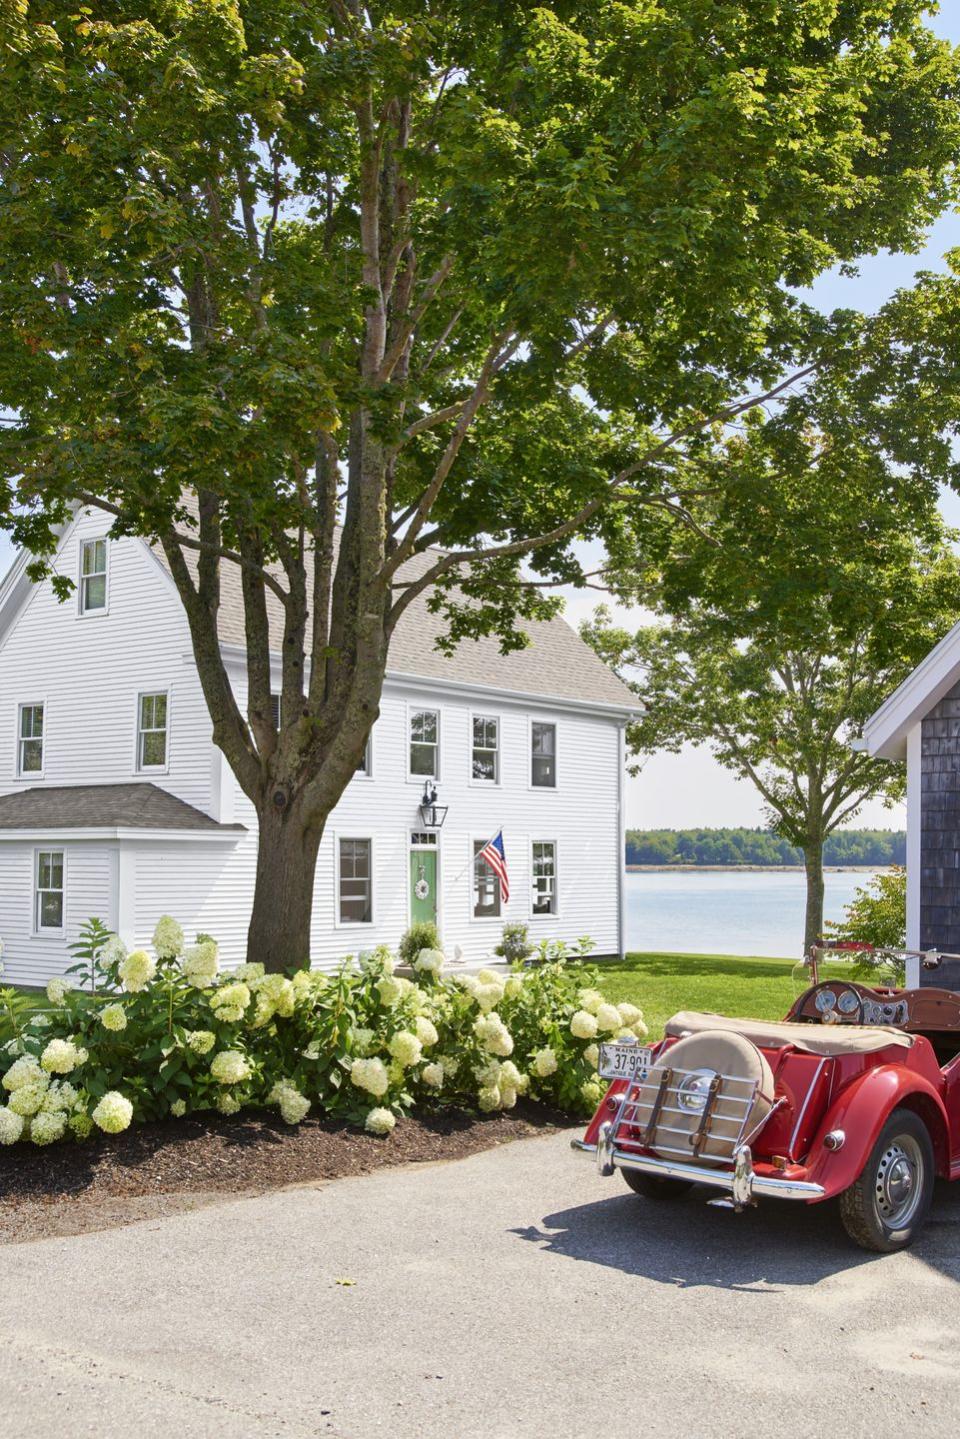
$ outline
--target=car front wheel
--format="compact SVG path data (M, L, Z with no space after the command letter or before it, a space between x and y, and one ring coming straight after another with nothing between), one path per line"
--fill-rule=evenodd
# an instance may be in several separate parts
M922 1120L910 1110L898 1109L888 1119L859 1178L840 1197L841 1218L848 1235L863 1248L877 1252L889 1253L908 1247L919 1232L930 1208L934 1181L934 1153L928 1130Z

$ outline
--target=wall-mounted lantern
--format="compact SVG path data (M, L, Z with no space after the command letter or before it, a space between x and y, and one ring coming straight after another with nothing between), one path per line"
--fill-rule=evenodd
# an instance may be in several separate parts
M436 786L429 781L425 781L424 790L419 807L421 822L424 829L440 829L443 825L448 812L448 806L437 805L438 792Z

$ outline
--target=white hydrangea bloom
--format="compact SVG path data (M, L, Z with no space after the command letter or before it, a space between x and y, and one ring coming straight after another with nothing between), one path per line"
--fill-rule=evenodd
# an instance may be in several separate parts
M106 967L121 963L127 956L127 947L117 934L113 934L105 942L99 954L99 961L102 966Z
M502 1057L509 1056L513 1051L514 1043L509 1031L498 1014L492 1012L478 1017L473 1026L475 1034L487 1052Z
M513 1108L516 1104L518 1091L513 1087L502 1083L499 1087L500 1101L501 1108L508 1109Z
M265 967L262 963L254 962L250 962L239 965L233 972L233 979L250 984L263 978L265 973Z
M445 957L442 951L438 949L423 948L414 959L414 968L419 972L439 976L445 962Z
M570 1022L570 1031L576 1037L582 1039L591 1039L596 1036L598 1029L598 1022L596 1016L585 1009L581 1009L574 1013Z
M441 1063L432 1062L424 1066L421 1072L421 1076L425 1084L433 1088L438 1089L442 1087L444 1080L444 1069Z
M75 1087L67 1080L53 1082L48 1086L41 1105L41 1111L50 1113L61 1112L69 1112L78 1103L79 1095Z
M458 1056L451 1054L445 1054L440 1057L440 1062L443 1068L445 1076L449 1079L455 1078L459 1070L460 1062Z
M117 1032L123 1031L127 1026L127 1019L125 1010L121 1003L112 1003L105 1006L100 1013L100 1022L107 1031Z
M242 1108L240 1099L229 1091L227 1090L220 1094L217 1100L217 1107L220 1113L229 1116L237 1113Z
M501 1107L501 1094L498 1086L487 1086L480 1089L478 1096L478 1106L482 1112L493 1112Z
M391 1038L388 1045L389 1052L394 1059L405 1068L409 1068L419 1063L422 1053L422 1044L417 1035L407 1031L400 1031Z
M279 1099L280 1112L283 1119L289 1125L299 1124L308 1112L311 1106L310 1101L292 1085L285 1085L281 1093Z
M28 1084L34 1083L45 1078L38 1060L33 1055L23 1055L15 1061L5 1074L2 1081L3 1087L12 1092Z
M47 1076L43 1075L40 1080L25 1084L17 1088L11 1095L8 1102L8 1107L16 1114L24 1118L29 1117L39 1111L43 1104L49 1084Z
M87 1061L88 1053L84 1048L77 1046L73 1041L56 1038L48 1042L41 1056L40 1065L47 1073L68 1074Z
M516 998L522 992L524 981L522 974L511 974L506 980L504 984L504 992L506 998Z
M54 977L49 980L46 987L46 994L49 1002L56 1007L60 1007L65 1003L66 997L72 987L66 979L61 977Z
M352 1046L354 1054L360 1056L367 1055L374 1042L375 1036L373 1029L363 1027L359 1027L352 1030Z
M627 1028L631 1028L639 1021L643 1018L642 1011L636 1006L631 1003L626 1002L622 1002L616 1005L621 1018L622 1025Z
M230 1050L224 1050L215 1055L210 1066L211 1076L220 1084L231 1084L240 1083L250 1076L251 1070L249 1063L243 1054L238 1051Z
M385 1108L375 1108L367 1114L364 1128L370 1133L378 1135L385 1135L389 1133L395 1128L396 1120L392 1112Z
M600 1082L596 1079L591 1079L584 1082L581 1086L580 1092L584 1100L594 1108L599 1104L603 1093Z
M57 1111L41 1111L34 1116L30 1122L30 1140L37 1145L43 1145L55 1142L64 1137L67 1125L67 1118L64 1113Z
M633 1034L639 1039L647 1038L649 1031L648 1027L643 1020L639 1020L633 1025L632 1030Z
M583 1057L587 1064L595 1069L599 1062L599 1046L595 1043L590 1045L585 1049Z
M604 1001L601 993L595 989L586 988L580 990L578 996L579 1003L582 1008L593 1014L596 1014L600 1006Z
M289 1018L294 1014L297 996L297 991L292 981L282 974L270 972L255 982L256 1002L252 1023L254 1027L262 1027L277 1015L283 1018Z
M389 1077L386 1067L380 1058L354 1058L351 1067L351 1081L355 1086L368 1092L375 1097L382 1097L389 1087Z
M601 1003L596 1012L597 1026L603 1032L616 1033L622 1026L621 1016L618 1009L613 1004Z
M176 958L183 952L184 942L184 933L181 926L171 916L162 916L157 922L153 936L153 948L158 958L162 960L171 960Z
M244 982L232 982L223 985L212 992L209 1001L219 1020L226 1022L235 1022L240 1020L251 1001L251 991Z
M557 1057L552 1048L547 1047L534 1054L533 1065L536 1075L542 1078L549 1077L557 1071L558 1065Z
M215 1043L215 1036L213 1032L206 1030L189 1031L185 1036L187 1044L192 1051L199 1055L205 1055L211 1051Z
M94 1109L91 1116L95 1124L105 1132L112 1134L120 1133L129 1127L133 1114L133 1106L127 1098L117 1091L109 1091L103 1096Z
M0 1144L5 1146L14 1144L21 1138L24 1126L24 1118L7 1107L0 1107Z
M183 1117L186 1113L186 1102L182 1099L177 1099L172 1102L170 1106L171 1115L177 1118Z
M219 960L218 947L215 942L209 940L200 942L186 950L181 963L181 971L187 982L197 989L206 989L211 987L216 980L219 970Z
M432 1021L424 1016L417 1016L415 1023L415 1029L417 1037L424 1048L428 1048L437 1044L439 1039L438 1031Z
M89 1115L81 1110L72 1115L68 1121L68 1127L78 1140L83 1140L89 1137L93 1129L93 1122Z
M133 993L144 991L156 972L156 960L144 950L135 950L126 956L120 963L118 972L123 988L127 991Z

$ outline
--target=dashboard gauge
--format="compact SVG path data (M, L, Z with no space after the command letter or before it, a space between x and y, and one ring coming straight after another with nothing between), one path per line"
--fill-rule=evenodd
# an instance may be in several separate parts
M834 992L830 990L821 990L816 996L815 1001L816 1007L819 1012L824 1013L833 1009L836 1004L836 996Z
M839 996L838 1003L838 1007L841 1013L846 1014L850 1014L856 1011L860 1006L860 1000L858 994L853 990L846 990Z

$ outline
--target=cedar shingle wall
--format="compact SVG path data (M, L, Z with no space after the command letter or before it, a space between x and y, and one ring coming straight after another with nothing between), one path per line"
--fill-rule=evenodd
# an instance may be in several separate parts
M956 685L923 719L921 733L920 945L960 953L960 684ZM960 989L960 961L946 962L935 971L921 971L921 984Z

